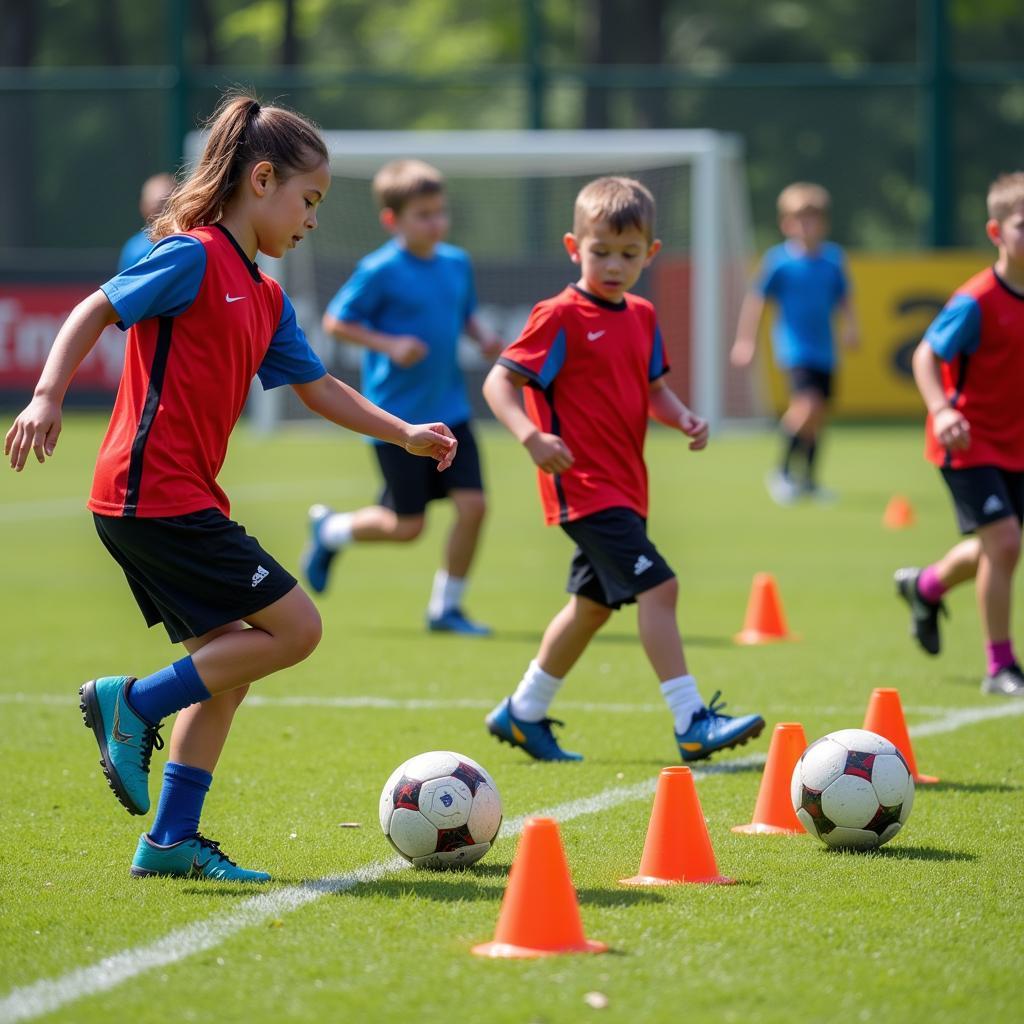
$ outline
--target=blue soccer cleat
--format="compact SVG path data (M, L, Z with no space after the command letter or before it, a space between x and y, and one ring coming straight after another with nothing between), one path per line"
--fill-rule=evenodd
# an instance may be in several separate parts
M685 733L674 733L682 761L687 762L708 758L714 752L744 744L750 739L757 737L764 729L765 721L760 715L750 715L735 717L722 714L720 710L726 706L724 702L716 704L721 691L716 691L709 704L696 712Z
M333 510L323 504L313 504L308 512L310 539L300 559L301 570L311 590L321 595L327 587L331 563L338 552L330 549L323 544L320 535L321 528L325 520L333 514Z
M151 723L136 713L128 701L126 694L134 677L114 676L89 681L79 689L80 705L85 725L93 730L101 755L101 767L114 794L129 813L140 815L147 813L150 807L148 784L149 767L153 749L162 749L164 744L159 732L160 725Z
M492 631L490 627L469 619L461 609L455 608L446 611L439 616L434 617L428 616L427 623L428 629L433 632L447 632L470 636L486 637L492 635Z
M268 882L271 877L268 873L240 868L221 851L218 843L197 833L195 836L165 846L157 844L146 834L141 835L130 872L135 877L164 876L249 882Z
M583 761L582 754L563 750L559 745L552 732L552 724L563 726L561 721L550 718L545 718L537 722L525 722L515 718L511 710L511 696L502 701L485 719L488 731L500 741L522 749L532 757L542 761Z

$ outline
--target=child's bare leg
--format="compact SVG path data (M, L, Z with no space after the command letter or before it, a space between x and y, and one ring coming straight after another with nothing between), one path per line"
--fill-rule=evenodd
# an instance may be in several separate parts
M957 544L931 566L937 579L945 591L976 576L981 552L981 543L978 537L969 537Z
M468 574L476 553L483 522L486 514L486 500L483 492L479 490L460 489L451 491L449 495L455 507L455 519L448 537L444 557L444 568L450 577L464 579Z
M1021 529L1016 520L1008 517L979 528L977 532L981 553L977 568L977 594L982 623L991 656L993 646L1008 643L1010 639L1011 606L1013 574L1019 559L1021 542Z
M802 437L806 435L814 414L811 393L802 391L791 395L789 404L781 419L782 426L788 434Z
M399 515L384 506L367 506L351 513L351 539L361 542L381 541L404 542L415 540L422 532L425 522L424 515Z
M551 621L545 631L536 660L539 666L549 675L559 679L564 678L582 655L592 638L611 616L611 609L585 597L573 595L568 602Z
M216 636L197 650L192 659L196 670L211 695L216 695L254 681L304 660L318 645L322 632L322 623L315 605L300 587L296 586L282 598L246 619L251 628L233 629Z
M639 636L650 664L661 682L687 675L688 671L676 617L676 609L678 597L678 581L674 577L637 596Z

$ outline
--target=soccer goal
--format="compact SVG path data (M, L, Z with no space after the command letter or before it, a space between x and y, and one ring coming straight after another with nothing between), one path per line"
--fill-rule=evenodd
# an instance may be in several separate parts
M658 207L657 233L664 247L635 290L655 302L672 367L670 382L684 400L714 423L763 415L763 400L753 375L733 372L726 358L750 266L752 243L742 144L738 136L709 130L618 131L571 131L325 132L333 176L331 191L319 214L319 229L283 261L268 261L267 269L282 281L313 344L333 372L358 385L359 350L322 336L319 324L324 308L362 256L386 241L370 191L371 176L388 160L415 157L437 166L445 174L452 215L451 241L470 252L475 269L480 318L513 341L535 302L557 292L576 277L562 247L562 234L571 227L574 196L588 180L608 173L637 177L653 191ZM267 428L305 413L288 388L252 396L255 423ZM468 340L459 351L478 413L486 414L478 389L487 368ZM189 152L197 155L201 138L193 136Z

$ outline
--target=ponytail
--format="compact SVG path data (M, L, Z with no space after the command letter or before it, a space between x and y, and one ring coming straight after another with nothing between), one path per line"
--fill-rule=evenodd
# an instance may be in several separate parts
M155 218L150 229L150 237L154 242L168 235L215 223L221 218L225 204L231 198L247 170L255 163L265 160L272 165L275 176L282 181L296 173L312 170L328 159L327 149L317 127L300 114L279 106L261 106L255 97L245 94L226 95L207 124L209 134L201 159L188 179L175 189L161 214Z

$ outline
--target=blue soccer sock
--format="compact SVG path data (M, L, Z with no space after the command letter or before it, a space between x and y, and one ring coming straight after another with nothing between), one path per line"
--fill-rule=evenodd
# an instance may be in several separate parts
M204 801L212 781L212 774L199 768L168 761L164 769L163 783L155 818L148 836L159 845L168 845L196 835Z
M146 677L138 679L130 686L127 696L130 706L140 715L151 723L158 723L171 714L195 703L209 699L211 695L195 668L192 657L188 656Z

